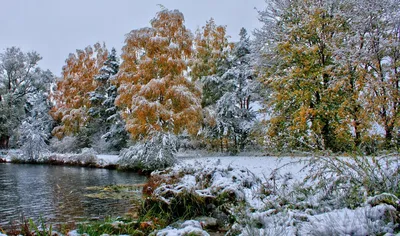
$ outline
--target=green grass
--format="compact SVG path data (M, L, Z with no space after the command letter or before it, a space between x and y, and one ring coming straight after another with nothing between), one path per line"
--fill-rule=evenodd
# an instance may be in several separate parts
M77 231L81 234L85 233L91 236L99 236L103 234L116 235L126 234L136 236L148 235L145 232L139 229L140 225L138 221L135 221L131 219L111 218L107 218L106 220L100 221L91 222L79 224Z

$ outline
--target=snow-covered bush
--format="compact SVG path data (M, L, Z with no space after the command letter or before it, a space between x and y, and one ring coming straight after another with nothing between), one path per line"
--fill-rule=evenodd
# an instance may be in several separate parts
M145 142L141 142L127 149L123 149L120 153L120 159L117 164L123 169L131 169L138 170L146 172L150 172L156 170L161 170L171 166L176 163L176 137L169 133L156 133L151 139Z
M66 136L60 140L58 138L54 137L50 140L50 145L51 149L53 152L62 153L75 153L79 151L78 145L79 143L78 139L74 136Z
M183 235L192 236L210 236L207 232L203 230L201 225L199 221L189 220L182 223L179 228L170 227L151 233L150 236L173 236L180 235L185 236Z
M48 152L49 148L46 142L47 138L47 135L40 130L29 122L23 122L20 129L23 130L21 140L22 144L21 149L23 153L23 157L25 160L32 161L39 161L43 156L43 154Z
M369 157L346 157L324 156L311 158L307 163L306 167L309 171L305 180L308 184L314 195L318 197L318 201L322 201L328 205L336 208L349 207L353 208L359 206L365 202L369 197L384 193L389 193L400 196L400 156L396 155L387 155L389 156Z
M387 205L380 205L373 207L369 206L358 208L354 210L342 209L318 215L308 217L308 221L301 226L299 231L299 235L313 235L317 236L322 235L383 235L386 233L394 233L394 229L396 226L394 223L396 215L396 210L393 206Z
M90 148L83 148L80 154L76 155L77 157L77 161L85 165L95 165L96 163L96 157L97 153L94 149Z
M98 153L103 153L103 154L112 152L113 147L112 146L105 138L103 138L101 133L99 132L100 133L93 134L90 141L91 145L90 146Z
M400 187L400 158L396 155L391 156L371 157L337 157L331 156L313 157L287 164L271 172L270 176L265 176L259 192L254 198L262 202L263 207L244 213L234 228L243 235L379 235L387 233L393 233L398 226L399 220L398 216ZM299 172L303 177L297 177L292 173L279 173L289 165L302 163L304 173Z
M251 201L253 191L257 191L257 186L260 180L247 170L241 169L237 169L221 165L218 161L205 164L196 162L194 165L175 165L174 167L161 171L153 172L149 181L157 183L144 186L144 191L148 196L145 200L142 211L143 214L158 215L166 219L170 224L179 219L187 220L196 219L201 216L211 216L215 222L215 227L219 227L224 228L235 220L236 215L233 211L234 208L241 208L245 204L247 200Z
M309 158L300 161L304 165L303 172L304 178L297 178L291 173L282 174L279 169L272 172L270 176L265 176L263 184L261 197L265 203L271 208L278 209L285 208L310 209L319 213L328 211L332 209L351 208L361 207L367 200L370 197L385 193L400 195L400 157L396 155L392 156L370 157L347 157L321 156Z

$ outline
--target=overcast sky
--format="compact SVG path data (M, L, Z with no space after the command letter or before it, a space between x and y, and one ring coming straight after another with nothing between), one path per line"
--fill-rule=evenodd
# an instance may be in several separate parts
M244 27L250 31L260 26L255 8L262 10L265 4L264 0L137 0L0 0L0 46L1 52L8 47L15 46L19 47L24 51L36 51L44 58L39 65L44 69L49 69L58 76L69 53L73 53L77 49L82 49L97 42L105 42L108 49L114 47L120 52L125 40L125 34L129 33L131 30L149 26L149 22L161 8L157 5L161 3L168 9L178 9L185 15L186 26L194 32L199 27L203 26L207 20L213 17L218 25L227 25L227 30L232 40L237 40L240 28Z

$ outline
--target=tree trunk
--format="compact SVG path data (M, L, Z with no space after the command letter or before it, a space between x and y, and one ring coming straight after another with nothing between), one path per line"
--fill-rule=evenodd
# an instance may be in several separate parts
M0 138L0 149L8 149L9 147L9 139L10 137L6 135L2 135Z
M393 131L393 126L387 125L385 125L385 147L388 148L392 148Z

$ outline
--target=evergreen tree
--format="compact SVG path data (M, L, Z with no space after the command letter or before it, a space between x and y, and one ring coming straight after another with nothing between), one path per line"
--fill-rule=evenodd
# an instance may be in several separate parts
M91 133L99 133L104 140L109 144L111 149L119 150L125 146L127 141L127 133L125 130L125 125L120 114L120 112L115 104L115 100L118 94L117 91L116 75L119 70L119 60L116 53L116 49L112 48L111 53L109 53L107 58L99 72L94 78L97 83L97 87L95 91L90 93L90 99L92 106L89 110L89 114L93 117L93 121L91 122L90 129L92 129ZM95 134L93 138L98 138Z
M217 129L213 129L217 131L221 141L224 139L230 142L227 148L234 152L242 151L247 143L253 122L255 119L255 113L251 108L252 97L256 92L258 84L254 77L254 73L250 61L250 55L251 55L249 38L245 29L243 27L240 32L240 40L235 46L230 64L231 66L222 76L216 79L220 85L219 89L225 92L216 104L216 123Z

